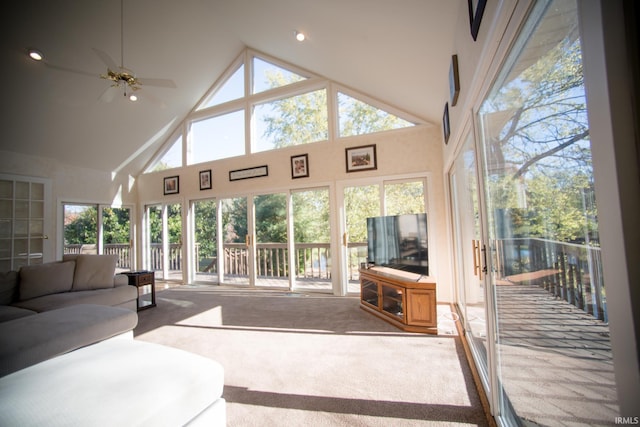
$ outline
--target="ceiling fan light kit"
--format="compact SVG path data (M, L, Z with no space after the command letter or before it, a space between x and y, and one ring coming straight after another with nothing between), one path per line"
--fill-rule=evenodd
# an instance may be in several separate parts
M124 0L121 0L121 51L120 66L117 66L111 57L106 53L100 50L93 48L94 52L98 55L107 66L107 74L100 74L100 78L112 81L111 87L121 88L125 97L128 96L130 101L135 101L139 98L131 93L140 89L143 84L140 79L136 78L135 73L124 66ZM143 79L146 85L168 87L176 87L174 82L170 80L158 79Z
M44 59L44 55L39 50L31 48L32 49L28 49L28 56L32 59L36 61L41 61Z

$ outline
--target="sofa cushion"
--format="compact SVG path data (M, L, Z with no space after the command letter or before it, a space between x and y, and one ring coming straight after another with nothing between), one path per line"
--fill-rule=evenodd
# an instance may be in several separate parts
M36 312L25 308L21 308L8 305L0 305L0 323L36 314Z
M19 288L19 300L25 300L46 295L70 291L72 287L74 277L75 261L68 261L66 262L54 262L21 267L19 274L20 279Z
M117 255L78 255L75 260L76 265L72 288L73 291L112 288L114 287L114 278L117 259Z
M0 305L8 305L15 301L17 297L18 283L18 271L10 271L8 272L0 272Z
M177 426L192 425L191 421L210 408L216 402L223 404L224 370L221 364L213 360L178 349L136 340L117 339L104 341L45 361L0 378L0 425L20 426L24 425L69 426L101 425L108 426ZM226 426L224 404L218 410L218 419L197 425Z
M67 352L131 331L136 327L138 319L136 313L126 309L96 305L76 305L6 322L0 323L0 377Z
M79 304L96 304L110 306L120 306L127 305L126 303L131 302L130 306L135 310L138 293L137 288L133 286L122 286L118 287L83 291L77 291L54 294L31 299L27 301L19 301L13 304L14 306L40 312L47 311L67 306Z

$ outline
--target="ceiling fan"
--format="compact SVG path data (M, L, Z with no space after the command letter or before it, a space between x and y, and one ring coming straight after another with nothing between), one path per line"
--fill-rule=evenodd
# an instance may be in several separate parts
M121 49L120 66L118 66L112 58L104 51L94 48L93 50L107 67L107 73L99 75L103 79L110 80L112 83L108 89L102 94L101 99L108 102L114 99L116 91L109 89L116 88L123 93L123 95L133 101L137 100L137 96L133 92L140 90L142 85L172 88L177 87L171 79L157 79L137 77L133 71L128 69L124 65L124 0L121 0ZM145 96L153 101L157 101L148 92Z

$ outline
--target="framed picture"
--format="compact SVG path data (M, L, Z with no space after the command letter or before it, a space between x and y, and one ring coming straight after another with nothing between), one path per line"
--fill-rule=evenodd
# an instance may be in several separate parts
M482 18L483 14L486 4L487 0L468 0L468 4L470 23L470 28L472 37L474 41L476 41Z
M448 107L448 103L445 104L445 105L442 122L443 133L445 144L447 144L449 139L450 133L449 111Z
M174 194L178 194L179 192L179 177L177 176L172 176L170 177L165 177L164 180L164 195Z
M309 177L308 154L302 154L304 155L291 156L291 171L292 179L305 177Z
M210 169L208 170L204 170L199 172L199 174L200 190L202 190L211 189L212 187L211 170Z
M449 73L450 97L451 107L455 106L457 102L460 90L460 83L458 67L458 55L452 55L452 58Z
M366 146L352 147L346 149L346 171L351 172L377 169L376 150L376 145L368 145Z
M263 165L265 166L260 166L231 171L229 173L229 180L232 181L268 176L268 165Z

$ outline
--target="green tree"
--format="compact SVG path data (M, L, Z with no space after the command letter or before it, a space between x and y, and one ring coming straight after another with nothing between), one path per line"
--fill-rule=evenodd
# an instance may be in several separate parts
M520 59L510 70L499 90L480 108L485 136L488 140L485 149L486 168L489 172L487 190L489 194L487 198L492 212L509 212L510 230L517 235L571 242L585 240L585 233L596 238L591 243L597 243L597 222L592 187L592 165L581 53L579 39L569 38L550 48L540 60L532 64ZM503 231L505 224L494 224Z
M169 239L169 243L182 243L182 229L181 206L180 204L172 204L167 206L167 226ZM150 243L162 243L162 210L158 207L151 207L149 218L150 238Z
M93 206L85 206L79 213L73 212L69 213L65 212L65 226L64 228L65 244L97 244L97 221L98 217L97 212L97 208Z
M217 233L217 221L216 200L197 201L195 212L195 235L196 241L199 247L198 252L201 259L206 258L210 263L217 254L217 243L216 239Z
M129 243L131 238L130 231L130 210L125 208L104 208L102 212L103 228L103 242L106 244Z

